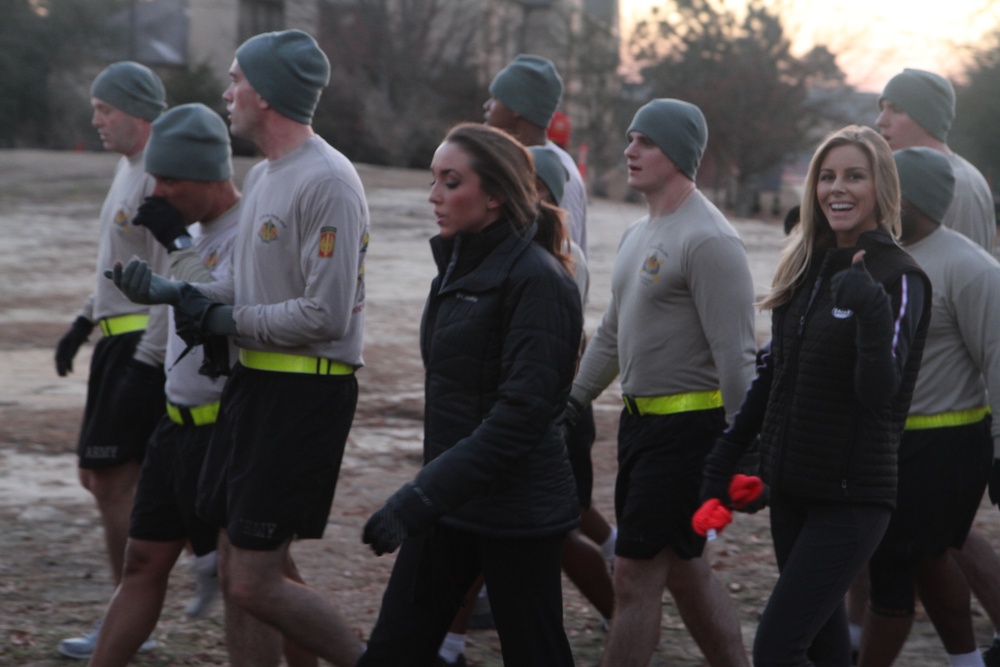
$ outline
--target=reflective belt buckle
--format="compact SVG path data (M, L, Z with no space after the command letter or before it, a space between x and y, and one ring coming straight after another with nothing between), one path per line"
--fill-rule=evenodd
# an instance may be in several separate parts
M354 373L354 367L344 363L324 358L290 354L275 352L240 349L239 354L240 363L250 369L279 372L321 375L350 375Z
M214 424L217 420L220 404L219 400L213 403L190 407L175 405L168 400L166 404L167 413L171 420L180 425L195 426L201 426Z
M131 314L99 319L98 324L104 336L113 336L138 331L144 331L148 326L150 318L149 314Z

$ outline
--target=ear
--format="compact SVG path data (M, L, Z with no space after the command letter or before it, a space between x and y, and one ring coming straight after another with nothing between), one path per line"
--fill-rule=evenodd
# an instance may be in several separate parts
M503 202L498 198L491 196L487 196L487 210L495 210L500 208Z

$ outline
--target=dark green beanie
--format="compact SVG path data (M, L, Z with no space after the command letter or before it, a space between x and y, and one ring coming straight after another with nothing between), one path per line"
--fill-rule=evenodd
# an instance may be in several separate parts
M639 132L652 140L683 174L693 182L708 140L708 130L704 116L698 107L690 103L676 99L660 98L651 101L637 111L626 133Z
M544 183L555 200L556 206L560 205L563 197L567 180L569 175L558 155L550 149L542 146L533 146L528 147L534 158L536 176Z
M563 91L563 82L553 63L544 57L522 54L518 56L495 76L489 88L490 94L513 111L539 127L547 128L551 119L557 108Z
M279 113L299 123L310 124L322 90L329 83L330 67L328 59L313 37L299 29L259 34L249 39L236 50L236 59L244 75L257 93Z
M99 99L129 115L149 121L156 119L166 107L166 96L164 87L159 77L146 66L130 61L122 61L110 65L100 72L93 82L90 91L90 96Z
M226 122L216 113L200 102L173 107L152 123L151 133L145 152L145 171L155 176L185 180L208 181L227 181L232 175L230 137Z
M955 113L955 93L951 83L946 79L936 74L923 70L906 68L903 72L893 77L887 84L879 100L880 107L882 100L887 100L903 110L932 135L941 141L946 141Z
M914 147L897 151L893 154L896 164L900 183L901 197L936 222L941 223L952 202L954 196L955 180L953 169L947 157L939 151L925 147Z

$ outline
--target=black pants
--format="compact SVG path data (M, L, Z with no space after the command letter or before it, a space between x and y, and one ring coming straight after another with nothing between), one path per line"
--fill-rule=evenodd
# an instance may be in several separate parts
M888 524L891 512L887 506L838 503L812 501L773 492L770 499L771 532L780 575L759 623L753 649L754 667L846 667L850 665L850 647L844 597L854 579L862 570L879 543Z
M484 576L505 665L521 667L571 667L574 660L562 625L561 552L564 535L530 539L489 538L438 525L426 534L407 538L401 547L383 598L380 614L358 667L429 667L433 663L443 639L470 586L481 571Z

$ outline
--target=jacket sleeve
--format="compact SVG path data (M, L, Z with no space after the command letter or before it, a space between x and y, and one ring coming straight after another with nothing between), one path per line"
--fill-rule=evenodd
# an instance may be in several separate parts
M390 498L389 503L399 512L411 533L424 530L439 517L459 507L481 492L491 481L508 470L538 446L546 437L553 437L555 419L563 409L574 372L578 345L582 329L582 317L579 296L569 277L547 270L507 284L503 305L505 325L501 357L501 378L494 405L476 429L422 469L414 481L405 485Z

